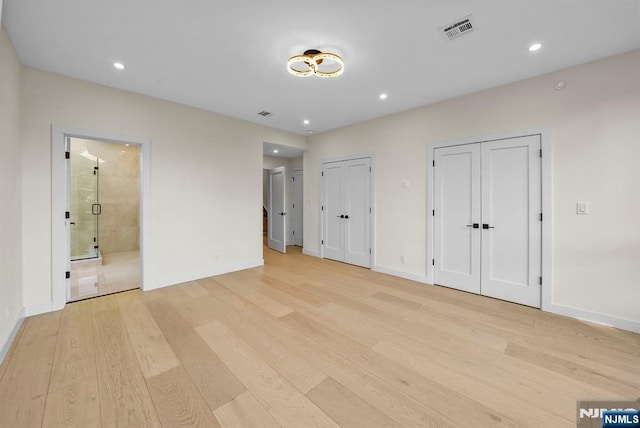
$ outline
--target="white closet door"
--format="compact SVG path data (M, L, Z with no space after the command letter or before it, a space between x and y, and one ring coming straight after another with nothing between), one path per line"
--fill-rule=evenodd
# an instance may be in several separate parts
M268 231L268 247L282 253L286 253L286 240L285 215L286 215L284 194L285 192L285 180L284 176L285 172L285 167L277 167L269 170L270 199L269 204Z
M292 244L298 246L303 246L303 170L297 170L293 172L292 195L291 223L292 233Z
M435 149L435 181L434 256L434 283L469 292L480 293L480 264L481 232L479 226L481 214L480 195L480 144L470 144L458 146Z
M344 261L345 252L344 239L345 222L343 208L344 195L343 188L343 173L342 162L336 162L323 164L322 178L323 180L323 193L322 197L323 205L323 210L324 240L323 257L340 261Z
M345 262L356 265L369 268L371 264L370 241L370 220L371 216L370 209L371 204L370 197L371 193L370 188L371 179L370 162L369 158L343 161L344 181L344 198L343 211L345 218L340 220L344 222L345 228Z
M541 183L540 136L528 136L482 143L482 222L484 227L482 231L482 267L481 294L526 305L540 307L541 237Z

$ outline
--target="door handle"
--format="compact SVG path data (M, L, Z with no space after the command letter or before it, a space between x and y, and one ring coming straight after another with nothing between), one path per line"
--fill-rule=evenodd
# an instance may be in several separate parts
M349 219L349 215L345 215L344 217L345 219Z
M472 223L474 224L469 224L465 226L467 227L471 227L475 229L478 229L479 228L479 224L477 223Z
M281 212L280 214L279 212L279 215L284 216L287 214L285 212Z
M341 218L345 218L345 216L343 215L339 215L336 217Z
M492 229L496 227L489 226L488 224L487 224L483 224L483 229Z

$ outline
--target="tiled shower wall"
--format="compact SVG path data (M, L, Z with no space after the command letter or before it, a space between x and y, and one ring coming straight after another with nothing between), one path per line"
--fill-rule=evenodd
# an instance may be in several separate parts
M72 144L72 151L81 153L85 150L105 162L99 164L99 173L98 196L102 209L98 224L98 235L99 247L102 254L109 254L139 250L139 220L140 198L140 152L138 146L111 143L89 140L73 139ZM73 146L77 144L78 148Z

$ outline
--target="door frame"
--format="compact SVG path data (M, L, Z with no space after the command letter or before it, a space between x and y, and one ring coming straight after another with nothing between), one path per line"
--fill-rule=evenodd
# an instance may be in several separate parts
M434 231L435 223L432 214L435 206L434 193L435 180L434 157L434 149L438 148L470 144L521 137L539 135L542 149L541 168L541 196L543 218L542 225L542 240L541 269L542 273L541 296L541 309L548 312L552 312L552 290L553 286L552 269L552 222L553 218L552 203L552 151L551 130L547 128L535 128L523 130L507 132L476 137L471 137L431 143L427 143L427 238L426 281L433 285L434 269L432 262L435 253L434 242Z
M321 241L319 254L320 258L324 258L324 244L322 244L325 234L325 223L322 208L324 204L324 180L322 179L323 165L326 163L354 160L366 158L370 159L371 172L370 177L370 200L372 212L370 220L370 243L371 247L370 264L369 270L374 270L375 264L376 245L375 236L375 216L376 212L375 195L375 154L370 152L357 155L324 158L320 160L320 173L321 171L320 186L320 235L319 240Z
M145 278L149 278L150 260L150 185L151 178L150 171L150 139L122 135L99 131L62 126L53 124L51 129L52 187L51 193L52 263L52 292L51 299L53 311L63 309L67 302L67 287L68 281L65 277L65 272L70 270L70 262L67 258L67 251L69 243L69 221L65 219L64 213L68 210L69 203L68 199L66 170L64 153L65 149L65 141L67 137L96 140L119 144L131 144L140 146L140 254L141 284L140 288L144 291L146 287Z
M302 182L304 186L304 168L298 168L291 171L292 182L291 187L290 193L290 197L291 215L289 219L290 226L289 228L291 243L292 245L296 245L295 243L296 239L293 234L293 221L294 223L293 215L294 211L293 207L294 199L294 195L295 179L298 175L302 177ZM304 205L304 189L302 186L301 191L301 198L302 198L299 209L300 210L295 213L300 212L300 221L302 224L302 243L299 247L304 247Z

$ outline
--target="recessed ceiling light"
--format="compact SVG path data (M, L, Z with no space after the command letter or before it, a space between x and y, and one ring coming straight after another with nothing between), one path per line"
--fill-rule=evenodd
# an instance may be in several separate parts
M386 100L388 96L386 93L381 93L383 94L380 94L379 98L382 100Z
M534 52L540 49L543 46L539 43L534 43L529 47L529 51Z
M119 62L114 62L113 64L114 68L118 69L119 70L124 70L125 68L124 64Z
M306 119L302 122L306 125L308 125L310 123L308 119Z
M555 85L555 89L558 90L563 90L566 88L567 84L567 82L563 81L557 81Z
M275 149L274 148L273 153L278 153L278 151L279 150Z

